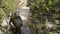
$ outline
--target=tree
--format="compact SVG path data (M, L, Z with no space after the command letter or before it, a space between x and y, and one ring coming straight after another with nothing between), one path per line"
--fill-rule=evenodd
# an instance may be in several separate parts
M13 14L16 10L19 2L18 0L0 0L0 23L2 23L3 20L4 20L5 16L8 17L10 14ZM5 27L2 26L0 26L0 30L4 31L3 29L5 29ZM2 25L0 24L0 25Z
M52 22L51 23L54 23L54 20L59 20L60 21L59 14L60 14L60 8L58 8L60 6L60 2L59 2L60 0L29 0L29 4L28 4L31 10L32 15L31 15L30 23L32 24L30 25L31 27L30 28L33 29L32 31L36 31L37 27L39 30L38 31L40 30L40 28L42 28L42 27L47 27L45 26L46 22L45 21L46 21L46 18L49 22L48 23ZM47 30L44 28L43 32L46 32L44 30ZM34 32L37 33L37 32ZM37 26L35 27L35 26ZM55 25L56 25L56 24ZM35 28L35 29L34 29ZM42 29L41 30L42 30ZM48 31L47 31L48 32ZM44 33L45 34L45 33ZM46 34L47 34L47 33Z

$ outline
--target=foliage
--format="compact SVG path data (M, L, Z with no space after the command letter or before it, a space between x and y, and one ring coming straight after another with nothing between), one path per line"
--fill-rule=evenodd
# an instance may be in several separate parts
M9 15L9 14L14 12L18 3L18 0L0 0L0 22L1 20L4 16L5 15Z
M43 26L45 26L46 22L45 24L46 18L49 22L47 23L51 22L51 23L55 21L53 20L59 20L60 22L60 16L59 18L60 14L60 0L29 0L29 4L28 4L31 10L32 15L31 16L30 23L37 24L41 24L39 25L44 24ZM34 25L30 26L33 27ZM35 25L35 27L36 26L38 25ZM36 27L36 28L37 28L38 27ZM40 28L39 27L39 29L40 29ZM44 27L44 29L45 29L45 28Z
M5 14L3 10L0 8L0 22L1 22L4 15Z
M14 13L17 8L18 2L18 0L0 0L0 31L2 31L4 33L7 28L7 26L2 26L1 24L5 17L7 17L11 14Z

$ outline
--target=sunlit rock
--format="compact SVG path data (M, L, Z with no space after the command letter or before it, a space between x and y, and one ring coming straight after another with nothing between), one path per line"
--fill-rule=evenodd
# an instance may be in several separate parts
M47 28L51 28L55 25L48 23L47 23L46 26Z
M3 26L7 26L6 20L4 19L1 25Z
M60 24L59 20L55 20L54 23L56 24Z

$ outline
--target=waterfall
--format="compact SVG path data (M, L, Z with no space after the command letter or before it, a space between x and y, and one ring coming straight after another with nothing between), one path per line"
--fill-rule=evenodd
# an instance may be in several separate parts
M23 21L23 25L24 23L25 25L28 20L28 18L31 13L30 14L30 9L31 8L27 7L27 1L29 0L19 0L21 1L20 4L21 5L22 5L20 8L19 10L18 8L19 14L21 17Z
M28 26L27 25L28 17L29 17L31 13L30 14L30 9L31 8L27 7L27 1L29 0L21 0L22 5L23 4L21 8L20 6L19 13L19 14L22 19L23 23L22 22L23 26L22 25L21 30L22 34L30 34L30 30Z

